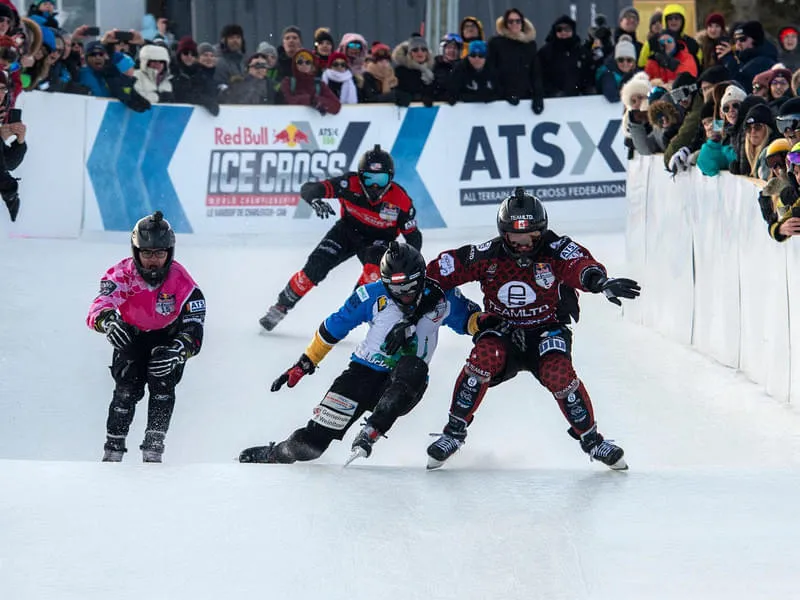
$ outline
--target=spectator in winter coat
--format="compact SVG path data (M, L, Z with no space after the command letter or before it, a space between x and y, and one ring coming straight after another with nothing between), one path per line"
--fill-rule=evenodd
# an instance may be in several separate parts
M800 48L798 45L798 37L800 33L797 27L791 26L782 27L778 34L778 38L780 47L780 51L778 57L780 62L793 72L800 69Z
M750 109L745 116L743 124L744 138L743 148L738 154L737 159L731 162L729 169L731 173L766 180L769 176L769 168L766 162L766 151L769 144L778 138L773 117L769 107L763 104L757 104Z
M143 97L134 89L135 79L119 72L110 60L103 44L97 40L86 45L86 66L79 71L79 83L88 88L92 95L99 97L116 98L134 111L143 112L150 109L151 105L149 101Z
M474 41L469 44L469 52L466 58L460 60L455 67L450 82L450 88L447 102L453 106L456 102L479 102L488 103L502 98L502 93L497 75L487 60L487 44L482 41Z
M769 93L767 100L774 115L778 114L781 106L788 100L794 96L791 89L792 72L785 68L781 68L781 64L778 63L769 70Z
M658 152L663 152L680 128L682 116L680 111L671 100L668 94L650 103L648 110L648 118L653 130L653 137L658 148Z
M302 35L301 30L296 26L292 25L285 28L282 33L282 43L278 50L278 71L279 81L286 77L293 77L295 68L294 61L294 56L302 47Z
M613 33L613 42L615 46L622 35L627 35L633 43L637 56L637 61L641 54L643 44L637 40L637 30L640 20L640 14L633 6L629 6L622 9L619 14L618 22L618 26Z
M315 30L314 39L314 50L315 64L318 73L322 73L328 66L330 56L333 51L334 40L332 34L328 28L321 27Z
M43 25L56 30L60 29L60 25L56 17L57 13L55 11L56 7L52 0L34 0L29 9L28 14L29 17L39 16L43 18Z
M391 51L389 47L383 44L377 44L372 47L371 56L372 60L366 63L365 71L363 75L362 102L369 103L375 102L388 103L395 103L396 97L395 91L398 81L391 60Z
M622 87L637 71L636 62L636 49L630 37L622 36L617 43L614 52L614 56L598 69L596 75L596 87L610 103L620 102L620 91Z
M5 4L0 3L0 35L8 35L9 32L17 29L19 21L19 17L18 14L14 8Z
M575 21L568 16L562 15L553 24L545 44L541 49L538 56L542 71L542 78L545 97L563 97L583 95L591 92L594 83L590 80L590 69L591 61L581 44L580 39L575 33Z
M661 52L654 40L659 40L662 33L669 32L676 42L683 41L684 48L696 60L695 76L696 76L703 58L702 52L696 40L690 36L685 34L684 29L686 25L686 12L683 6L676 4L669 4L664 8L662 21L663 27L658 37L652 36L645 43L639 58L639 66L645 67L649 58L655 53Z
M322 74L322 80L339 99L341 104L357 104L359 101L358 90L358 86L354 75L350 69L347 57L344 53L334 52L329 55L329 61L326 69Z
M460 24L460 37L462 38L463 42L461 57L465 57L468 52L468 44L472 41L480 40L485 42L484 29L480 20L472 16L468 16L463 18Z
M0 72L6 72L10 73L8 99L11 107L15 107L16 99L22 91L22 86L19 70L11 71L11 66L19 60L20 56L14 39L4 35L0 35Z
M496 34L488 43L488 59L494 72L498 74L500 87L506 100L514 106L522 99L532 99L531 107L535 114L540 114L544 107L543 76L535 40L536 32L532 23L518 10L513 8L506 11L496 22Z
M396 98L395 102L399 106L408 106L412 102L419 101L428 107L432 106L435 92L433 66L434 62L424 38L418 35L413 35L410 39L398 45L394 50L392 55L395 65L395 74L399 83L395 90Z
M352 73L358 76L362 75L364 70L364 64L368 49L367 43L364 37L357 33L346 33L343 36L337 49L338 52L345 54L349 62Z
M717 104L720 108L720 113L724 121L724 125L716 121L713 126L711 135L702 146L697 161L697 166L705 176L717 176L721 170L728 170L729 166L737 157L737 132L736 125L739 119L740 108L746 97L745 93L738 85L721 83L715 86L715 96L721 89L725 90Z
M174 102L174 95L171 81L173 76L169 73L169 53L164 47L154 44L143 46L139 54L140 68L133 73L136 80L135 89L152 104Z
M770 96L770 83L773 74L771 69L758 74L754 77L752 83L752 94L763 98L769 102Z
M219 45L220 49L216 67L215 80L220 89L227 87L235 80L242 79L245 75L244 52L246 52L246 46L242 27L237 24L224 26L221 32Z
M179 42L177 52L178 59L172 82L175 102L201 106L214 116L219 115L219 105L214 77L215 63L209 68L199 61L199 48L193 39L189 36L184 36ZM209 50L213 56L213 47L209 44L205 44L203 50Z
M793 145L800 143L800 98L792 98L782 105L776 118L776 124L779 135L781 134Z
M666 168L673 173L687 169L690 165L688 160L691 154L699 150L705 137L700 135L701 126L700 122L702 109L705 102L696 78L684 71L674 80L670 94L671 101L677 105L683 115L682 122L678 131L664 150L664 163Z
M720 63L717 54L717 46L721 41L725 41L728 37L724 16L720 13L715 12L708 15L705 20L705 30L701 32L697 35L697 40L702 56L700 67L701 71L712 67Z
M440 54L435 57L433 70L435 81L435 87L434 100L445 101L449 98L449 87L450 78L455 66L460 60L463 42L459 35L450 33L444 36L440 43Z
M694 77L698 76L697 63L688 51L683 40L676 40L674 35L665 30L658 36L658 49L652 53L646 64L645 69L651 80L658 79L666 83L674 81L679 74L685 72L690 74Z
M267 42L261 42L258 46L256 53L265 56L268 66L267 77L276 81L276 83L280 83L281 79L278 65L279 57L277 49Z
M648 117L649 103L648 99L651 88L649 80L645 72L639 72L623 85L620 91L620 96L626 110L623 117L622 127L626 140L625 145L644 156L660 151L652 132L652 127L649 122Z
M331 90L317 75L315 69L313 52L302 48L295 52L292 60L293 70L293 75L282 80L280 88L285 103L292 105L305 105L317 110L321 115L336 114L340 111L341 105L339 100Z
M585 52L590 58L590 77L595 86L597 93L602 93L600 89L597 85L599 79L598 75L598 71L607 63L613 64L615 47L611 31L608 25L605 15L597 14L594 20L594 25L588 29L588 36L584 46ZM629 35L626 39L632 44L632 39Z
M277 82L267 76L268 67L266 58L263 54L255 53L247 60L248 74L244 79L233 83L230 87L220 94L220 103L225 104L254 105L272 105L277 104Z
M768 69L777 62L777 50L773 44L766 40L762 24L756 21L748 21L734 30L735 52L725 48L720 49L720 61L727 68L731 78L739 82L748 94L750 92L753 79L756 75Z

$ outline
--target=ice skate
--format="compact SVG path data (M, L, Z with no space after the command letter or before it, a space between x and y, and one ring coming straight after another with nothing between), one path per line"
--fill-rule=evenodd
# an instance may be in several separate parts
M267 331L272 331L277 325L286 315L288 311L287 307L280 304L272 305L267 312L259 321L260 325Z
M276 442L272 442L266 446L259 446L247 448L240 453L239 458L239 463L276 463L278 462L276 454Z
M453 455L456 453L465 442L464 437L455 437L447 433L431 435L438 435L438 439L431 444L427 449L428 458L427 469L432 470L439 468Z
M107 436L107 440L104 446L104 454L101 462L121 462L124 454L127 450L125 446L125 438L123 437Z
M610 440L606 440L602 435L598 433L595 426L580 436L576 436L570 427L569 432L571 436L579 440L583 451L587 453L591 460L596 460L604 464L613 470L627 470L628 466L624 458L624 452L622 448L615 444Z
M160 432L150 431L146 431L144 440L140 448L142 455L143 462L148 463L161 463L164 450L164 434Z
M351 449L352 453L345 463L345 467L358 458L368 458L371 454L374 443L381 437L381 433L370 425L366 424L361 430L353 442Z

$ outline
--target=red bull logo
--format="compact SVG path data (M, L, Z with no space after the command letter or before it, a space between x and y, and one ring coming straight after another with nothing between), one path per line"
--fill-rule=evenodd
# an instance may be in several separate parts
M304 143L311 143L308 135L293 124L290 125L276 133L273 140L273 144L285 144L291 148Z

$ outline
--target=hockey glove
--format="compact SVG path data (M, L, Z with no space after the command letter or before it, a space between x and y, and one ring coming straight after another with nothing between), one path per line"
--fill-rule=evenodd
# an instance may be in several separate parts
M410 341L414 338L416 331L415 325L403 319L394 325L391 330L387 333L385 340L380 349L388 356L392 356L396 353Z
M319 199L314 199L309 202L316 214L320 218L326 219L336 214L331 205L324 200Z
M473 339L476 341L485 335L494 335L502 337L507 337L516 348L521 352L526 352L526 343L524 331L517 328L501 317L491 313L481 313L476 320L477 332Z
M170 376L175 370L186 362L188 355L185 345L182 340L176 340L168 345L154 347L151 352L151 358L148 364L148 372L151 377L158 378L164 378Z
M304 352L295 365L289 369L273 382L270 388L272 392L278 391L286 383L290 389L299 382L301 378L308 374L313 374L316 369L315 364Z
M139 331L136 327L125 322L116 311L107 311L101 319L101 327L111 345L118 351L123 352L129 348Z
M604 276L594 276L587 285L587 289L593 293L603 293L609 301L619 306L623 305L619 298L634 299L640 295L641 288L637 282L631 279L625 278L608 278Z

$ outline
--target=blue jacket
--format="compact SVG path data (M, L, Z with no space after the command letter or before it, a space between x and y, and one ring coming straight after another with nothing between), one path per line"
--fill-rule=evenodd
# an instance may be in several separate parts
M705 176L717 176L721 170L728 170L729 164L738 158L734 149L731 145L726 145L709 139L703 145L700 150L697 160L697 166Z

